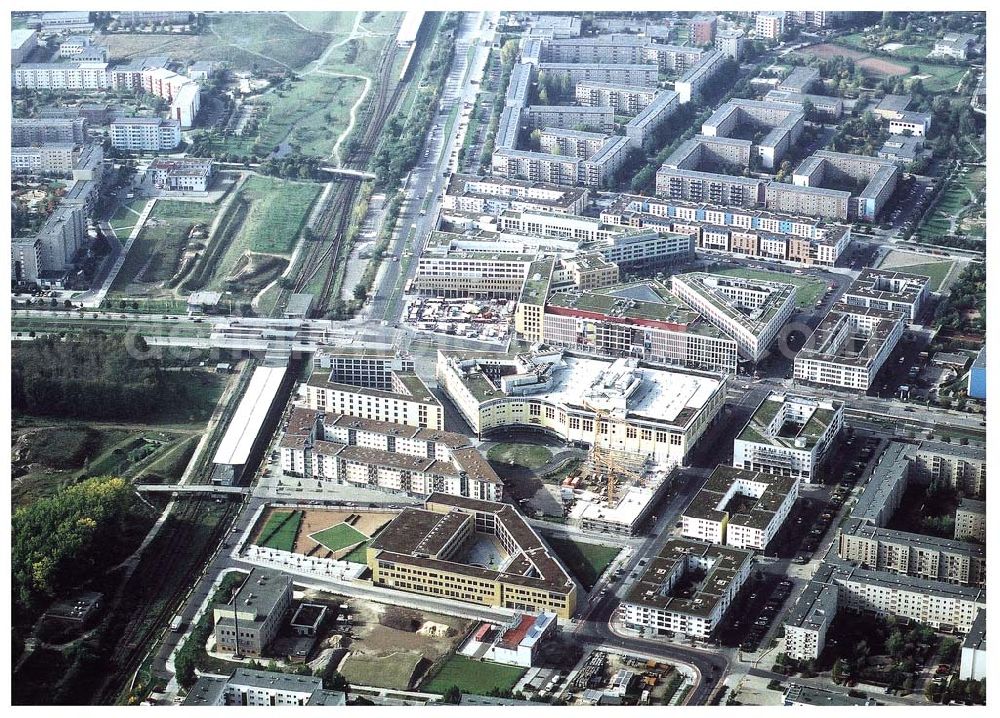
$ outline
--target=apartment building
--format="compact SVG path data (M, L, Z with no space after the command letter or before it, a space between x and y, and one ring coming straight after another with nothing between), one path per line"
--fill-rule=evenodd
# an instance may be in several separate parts
M804 160L793 172L793 186L819 188L826 184L854 183L863 181L867 183L859 194L851 197L849 216L873 222L893 193L900 177L900 169L891 162L876 157L820 150Z
M804 483L813 483L819 467L843 426L843 403L835 400L821 400L771 393L758 406L734 441L733 465L738 468L796 478Z
M522 116L525 124L529 129L552 128L573 129L581 126L589 128L593 131L609 134L613 133L615 129L614 120L614 109L609 106L540 105L530 105L525 108L525 112Z
M699 14L691 19L689 27L690 41L693 45L702 46L713 44L715 37L717 25L717 16L709 14Z
M801 661L815 660L819 658L826 644L827 631L838 609L838 590L836 586L812 580L807 584L783 623L785 635L785 653L794 660Z
M967 498L962 498L956 510L954 538L959 541L974 541L985 544L986 540L986 506L985 501Z
M478 436L521 428L534 429L580 445L592 445L595 440L606 450L649 457L664 468L681 464L721 408L725 392L725 376L683 373L678 370L641 367L637 359L621 358L613 362L565 355L561 349L519 354L492 352L465 353L438 349L437 381ZM598 420L599 411L608 417Z
M579 105L591 107L611 107L616 115L635 115L650 105L661 91L654 87L626 85L619 85L605 82L587 81L576 82L575 91L575 98Z
M744 209L623 194L610 206L601 210L601 221L607 224L655 228L692 235L697 249L746 256L756 256L808 265L833 266L850 241L850 226L825 223L815 218L775 213L754 209Z
M742 59L744 53L747 40L745 32L742 29L737 28L733 29L721 29L716 34L714 45L715 49L722 55L738 62Z
M794 285L775 282L769 282L696 272L672 275L671 290L679 298L736 341L742 356L756 363L764 357L794 310L796 289Z
M659 555L649 561L639 579L634 583L621 604L622 620L627 628L653 631L653 635L670 635L703 639L709 638L719 625L751 571L753 563L751 551L684 539L672 539L665 544ZM704 577L697 585L695 592L689 598L675 595L677 586L695 573Z
M625 124L625 135L628 139L630 147L638 149L648 147L654 138L654 134L662 124L668 120L679 108L679 93L668 91L660 91L652 102Z
M985 680L987 672L986 639L986 610L979 611L962 645L959 678L963 680Z
M87 121L83 117L71 118L46 118L11 118L11 141L12 147L21 147L54 143L82 145L88 140Z
M479 177L470 175L452 174L442 201L444 209L483 214L497 215L509 209L517 211L536 212L549 212L568 215L579 215L588 204L589 194L588 189L496 177Z
M767 209L782 213L806 215L841 220L849 220L852 216L851 192L817 187L803 186L771 181L764 185L764 204Z
M798 495L798 479L719 465L682 514L681 536L736 548L764 551L787 518Z
M572 85L582 81L589 81L650 87L656 87L658 82L659 68L657 64L639 64L625 63L621 64L577 62L543 62L538 65L540 71L554 77L566 77Z
M111 145L117 149L135 152L153 152L174 150L181 142L181 124L176 120L153 117L125 117L113 121L110 126Z
M11 29L11 67L15 68L23 62L38 45L38 35L37 31L29 28Z
M23 173L40 174L67 175L71 173L76 160L79 154L75 143L48 143L34 146L18 147L11 147L11 171L15 174Z
M756 37L771 40L777 40L784 34L786 27L786 13L783 11L769 11L765 12L757 12L755 19L755 23Z
M450 235L434 233L435 245L430 252L422 253L418 260L416 272L410 286L410 291L433 296L503 298L515 299L520 295L528 270L536 255L532 253L514 253L485 250L451 248Z
M541 129L539 137L541 152L551 154L562 155L582 159L588 159L600 151L610 137L604 134L577 130L545 127Z
M23 63L14 68L12 75L12 85L14 89L47 90L96 90L109 87L107 63L100 61L45 63Z
M874 570L963 586L985 587L986 567L985 547L981 545L909 532L892 530L874 525L866 520L852 517L840 529L838 539L838 553L842 559Z
M41 244L37 236L29 238L11 238L11 282L16 283L38 283L42 269Z
M439 430L402 425L297 407L292 410L278 448L284 474L399 494L424 497L439 492L499 502L504 485L491 467L463 435Z
M741 207L755 207L762 203L763 190L767 182L758 178L721 174L676 168L672 168L665 163L656 173L656 195L665 199L697 203L706 202L717 205Z
M783 102L734 99L720 106L702 126L702 134L711 137L729 137L746 125L768 129L768 133L756 144L756 151L764 168L776 168L782 159L799 139L804 128L805 118L801 104Z
M577 594L576 586L565 567L512 505L436 493L427 498L423 508L406 508L381 530L367 547L367 561L374 585L403 591L428 594L457 601L531 612L551 612L564 619L570 618L575 610ZM499 568L487 568L470 564L462 556L477 537L487 537L504 557Z
M930 293L929 288L930 280L927 276L881 269L865 268L842 296L840 301L849 305L879 309L899 313L910 322L916 322Z
M986 488L986 452L983 447L930 441L921 441L917 446L913 455L912 468L915 477L925 483L934 480L943 481L970 497L984 498Z
M441 405L414 371L412 359L389 353L330 350L319 352L314 356L313 368L305 388L307 407L314 410L431 429L443 429L443 411Z
M879 370L891 354L903 333L904 325L899 313L870 308L858 307L838 302L816 328L794 359L794 380L867 391Z
M213 604L214 633L217 651L234 653L239 656L261 657L278 632L291 606L292 596L292 581L287 574L255 567L230 599Z
M685 104L700 96L703 89L713 80L728 57L715 49L707 52L675 82L674 89L678 94L680 103Z
M763 101L770 102L792 103L802 106L807 102L812 105L813 111L818 118L830 121L837 121L843 116L844 104L841 98L797 92L781 89L769 90Z

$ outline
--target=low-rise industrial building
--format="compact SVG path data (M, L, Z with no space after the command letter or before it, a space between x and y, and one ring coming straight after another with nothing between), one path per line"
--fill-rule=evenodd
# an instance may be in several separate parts
M904 325L900 313L849 305L838 302L818 325L794 359L794 380L865 391L870 387L876 375L891 354L903 333Z
M517 429L534 429L584 446L596 443L604 450L646 457L666 468L681 464L721 408L725 394L725 377L643 367L637 360L624 358L612 362L564 355L563 350L543 350L527 354L508 354L497 352L464 352L438 349L437 381L478 436Z
M536 664L540 647L549 638L555 634L559 618L553 613L541 613L537 615L517 613L507 624L501 625L487 623L481 624L468 641L461 648L459 653L475 659L529 668Z
M738 468L796 478L805 483L813 483L817 476L817 470L843 426L843 403L839 401L816 399L772 393L760 403L734 441L733 465Z
M568 620L576 607L577 587L567 570L539 536L511 505L435 493L426 500L423 508L404 508L367 546L367 562L374 585L465 602L537 613L549 612ZM491 569L471 564L470 550L487 544L496 556L497 565Z
M708 639L717 628L751 571L753 562L751 551L684 539L672 539L667 542L657 556L649 560L641 576L632 586L619 609L625 626L632 629L649 631L654 635L678 635L701 639ZM678 585L692 581L696 583L688 588L689 598L676 595Z
M719 465L682 514L681 536L742 549L753 549L763 552L782 526L798 496L798 479L790 477L782 477L757 471L747 471Z
M277 633L285 616L291 607L292 595L292 582L289 576L280 572L262 569L255 567L230 599L213 605L214 633L217 651L232 652L238 656L262 656Z
M794 310L796 285L697 272L672 275L670 288L677 297L702 314L710 322L736 341L742 356L755 363L765 357Z

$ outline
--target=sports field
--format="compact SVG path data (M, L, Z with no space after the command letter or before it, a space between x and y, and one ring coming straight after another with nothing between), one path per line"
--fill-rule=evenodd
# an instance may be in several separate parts
M823 43L796 50L795 54L828 59L835 57L851 58L866 75L877 77L896 77L910 74L910 64L915 58L902 56L894 61L891 55L874 54L858 47L841 44ZM926 90L935 93L953 90L966 71L966 67L930 63L923 61L917 61L921 74L906 78L907 82L920 78Z
M504 691L511 690L525 673L527 669L521 667L476 661L457 654L449 658L430 682L426 683L420 690L427 693L443 694L453 686L457 686L464 694L488 695L493 690Z
M313 540L330 550L335 552L340 550L367 540L366 536L352 527L345 523L340 523L322 531L317 532L310 535Z

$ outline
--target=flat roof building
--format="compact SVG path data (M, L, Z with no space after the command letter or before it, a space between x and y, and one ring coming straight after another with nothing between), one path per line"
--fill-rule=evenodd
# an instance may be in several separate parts
M754 549L763 552L776 534L787 517L798 495L798 479L791 477L782 477L757 471L747 471L719 465L682 514L681 536L742 549Z
M817 476L817 470L843 426L843 402L772 393L760 403L734 441L733 464L738 468L797 478L806 483L813 483Z
M230 599L213 605L214 632L217 650L234 653L240 656L261 656L276 635L286 614L291 607L292 593L292 581L287 574L255 567Z
M982 680L986 678L987 670L986 643L986 609L978 612L971 628L962 645L959 678L963 680Z
M675 295L736 341L742 356L755 363L762 359L776 339L795 307L796 286L789 284L698 272L684 273L671 276L671 289Z
M866 391L902 336L904 325L900 313L850 305L840 302L833 306L828 314L818 325L794 359L794 376L795 380Z
M562 350L542 350L525 354L507 354L499 352L465 352L438 349L437 381L478 436L520 428L535 429L574 443L592 445L596 439L605 450L648 457L665 468L681 464L723 404L725 391L725 377L643 367L634 358L612 361L566 356ZM598 411L606 418L597 423Z
M188 693L182 705L187 706L283 706L346 705L346 695L342 692L322 689L322 679L318 677L259 670L240 667L229 677L210 675L202 675Z
M627 628L649 630L654 636L671 634L703 639L710 637L719 625L752 569L753 552L684 539L670 539L656 557L650 559L639 579L634 583L621 604L622 620ZM679 584L690 582L693 577L695 581L694 586L687 586L683 594L678 593Z
M986 540L986 505L984 501L962 497L956 510L954 539L962 541L970 540L985 544Z
M837 586L816 581L810 581L799 596L783 623L785 634L785 653L795 661L813 661L819 658L825 646L827 632L837 612L838 591Z
M276 397L286 375L286 367L270 367L262 366L256 368L219 444L213 460L217 468L213 473L213 483L233 484L239 482L245 468L267 440L265 428L273 417Z
M852 306L867 307L900 313L911 323L916 322L930 293L930 278L924 275L913 274L900 271L865 268L851 284L843 295L840 301Z
M567 570L539 536L511 505L435 493L428 497L423 508L405 508L370 543L367 549L367 561L374 585L406 591L429 594L458 601L532 612L551 612L562 618L571 618L576 605L577 589ZM471 564L470 549L481 543L488 543L498 562L491 569Z

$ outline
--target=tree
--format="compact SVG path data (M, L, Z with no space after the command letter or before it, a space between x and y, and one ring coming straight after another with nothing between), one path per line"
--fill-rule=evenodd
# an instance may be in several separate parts
M355 287L353 291L353 295L355 299L359 302L364 302L367 297L367 290L363 284L359 283Z
M446 690L442 697L442 701L447 704L457 705L461 703L461 699L462 693L457 685L453 685Z
M322 676L324 689L329 690L347 692L349 691L349 685L346 679L341 673L332 668Z

